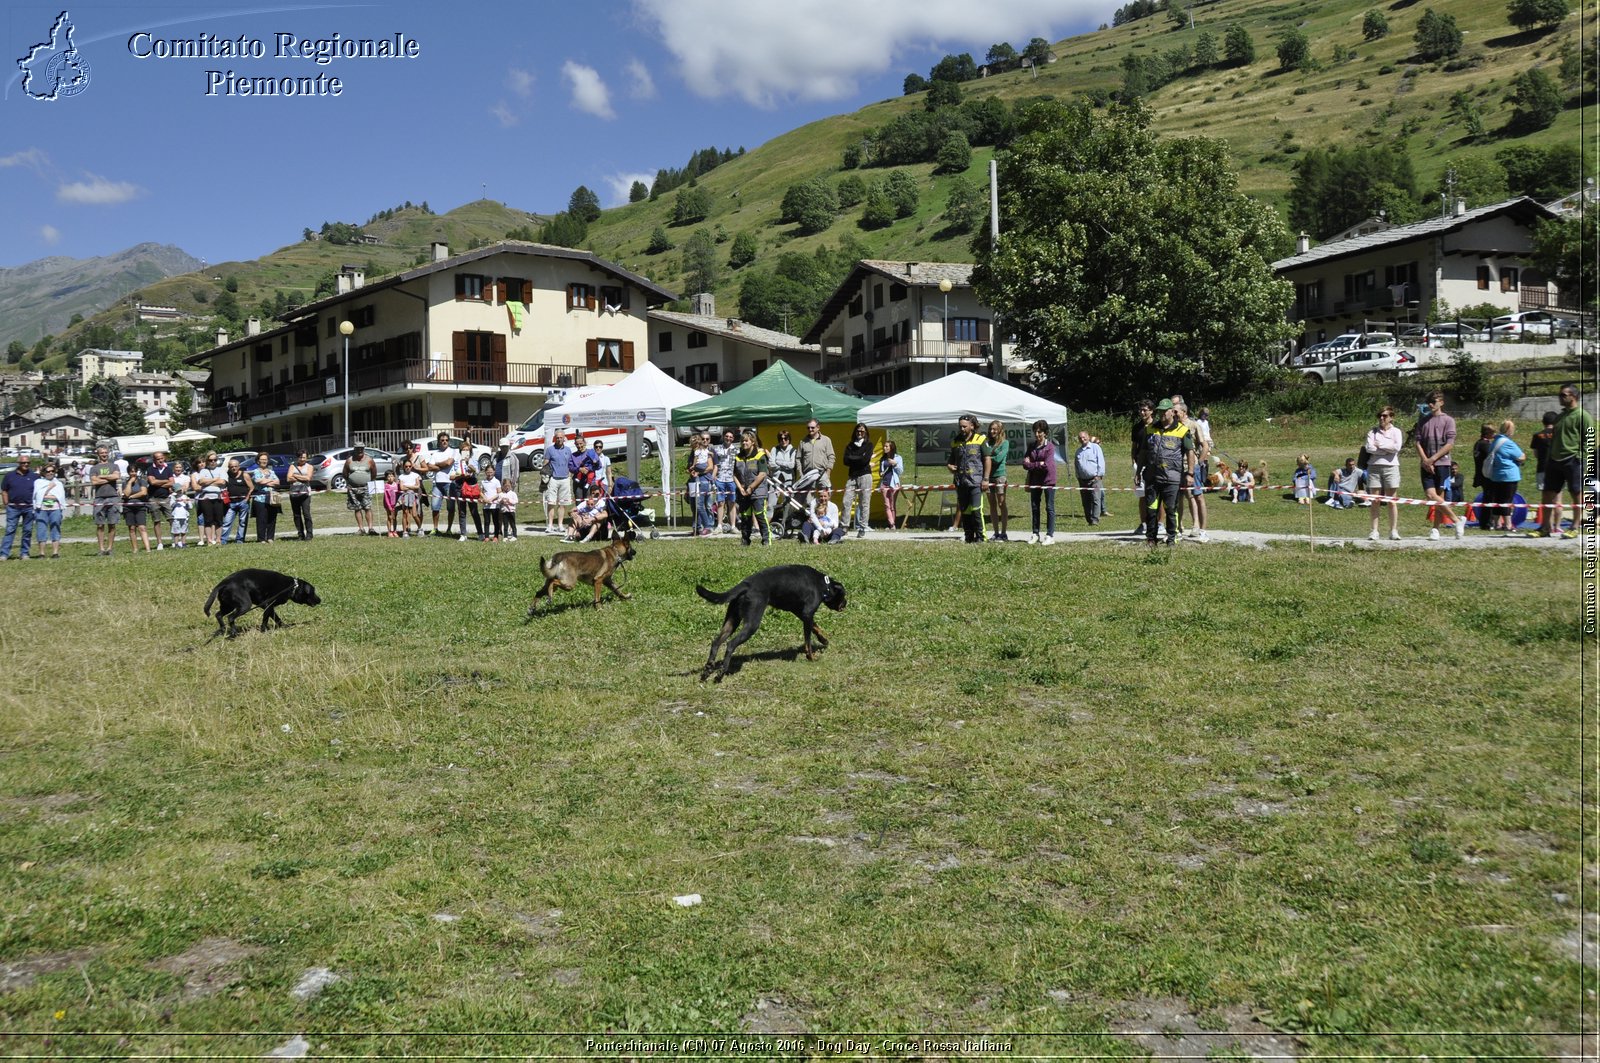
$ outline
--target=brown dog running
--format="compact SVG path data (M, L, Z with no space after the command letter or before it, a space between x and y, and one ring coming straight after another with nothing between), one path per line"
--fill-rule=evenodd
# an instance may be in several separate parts
M561 551L552 556L548 562L541 556L539 564L546 581L529 606L527 616L532 617L535 613L539 596L545 596L549 605L553 608L553 588L557 586L564 590L574 590L580 583L593 585L595 608L601 603L604 588L609 588L618 598L626 600L631 597L619 590L611 580L621 563L635 559L632 534L626 537L614 537L607 546L595 551Z

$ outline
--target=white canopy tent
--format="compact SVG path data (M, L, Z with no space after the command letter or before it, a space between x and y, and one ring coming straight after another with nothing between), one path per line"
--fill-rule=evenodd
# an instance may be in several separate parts
M1067 411L1065 406L1041 398L1014 386L966 371L958 371L864 407L858 412L857 421L869 427L886 427L953 422L964 413L977 415L981 426L991 420L1026 425L1041 419L1053 427L1067 424Z
M637 480L637 460L645 428L655 428L660 443L663 501L667 518L671 517L671 476L673 468L671 414L676 407L705 399L706 395L677 381L653 364L645 362L617 384L552 410L547 415L545 422L567 428L627 427L628 431L629 473Z

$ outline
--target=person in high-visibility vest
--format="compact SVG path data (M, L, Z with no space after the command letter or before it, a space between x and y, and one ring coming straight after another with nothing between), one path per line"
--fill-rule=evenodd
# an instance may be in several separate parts
M954 476L956 499L965 541L971 543L984 541L985 533L982 511L982 499L984 488L989 482L992 470L992 449L986 437L978 432L978 421L975 415L965 414L958 419L958 431L952 443L947 467Z
M1146 509L1144 516L1147 542L1153 546L1158 540L1158 509L1165 507L1166 543L1175 544L1177 536L1177 517L1180 493L1192 475L1195 456L1194 440L1186 425L1180 421L1171 399L1162 399L1155 409L1160 417L1159 425L1147 434L1143 478L1145 486L1144 502Z

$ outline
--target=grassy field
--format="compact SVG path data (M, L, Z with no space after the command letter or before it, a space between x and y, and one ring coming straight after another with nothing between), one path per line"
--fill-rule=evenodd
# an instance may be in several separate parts
M986 1030L1010 1052L1139 1054L1179 1044L1234 1059L1269 1035L1305 1054L1487 1056L1558 1051L1594 1007L1595 971L1579 962L1598 854L1581 832L1580 668L1577 556L1523 549L1434 552L1203 548L1156 552L1114 543L1035 550L877 537L826 550L741 550L733 540L648 540L624 575L633 600L587 611L576 593L525 622L543 536L501 546L326 537L316 542L100 559L78 544L61 563L7 564L0 630L12 677L0 699L0 1021L9 1054L260 1053L303 1033L316 1054L584 1051L584 1038L507 1031L611 1031L667 1038L745 1030L754 1055L785 1055L784 1031L872 1031L874 1052L905 1056L885 1035ZM818 563L850 589L850 609L821 621L834 643L814 664L797 655L799 624L773 614L720 687L696 681L720 612L693 595L696 581L724 588L761 564ZM215 580L243 564L270 564L316 583L325 605L287 609L288 629L212 643L200 606ZM1344 441L1331 428L1235 428L1263 455ZM1304 521L1298 506L1263 502L1216 521ZM295 994L321 968L337 980Z

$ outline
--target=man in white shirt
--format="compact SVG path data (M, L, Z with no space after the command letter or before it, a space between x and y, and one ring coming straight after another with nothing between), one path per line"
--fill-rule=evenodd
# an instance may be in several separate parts
M440 530L440 514L449 499L450 505L447 514L447 525L453 524L454 512L454 501L451 497L452 479L460 459L460 452L451 445L449 433L441 431L429 451L423 456L423 460L431 474L433 485L430 500L434 535L449 534Z

